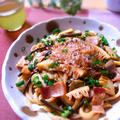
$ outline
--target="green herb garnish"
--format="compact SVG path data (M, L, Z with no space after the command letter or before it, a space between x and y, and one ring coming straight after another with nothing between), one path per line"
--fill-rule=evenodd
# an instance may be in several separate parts
M90 87L99 86L99 81L94 79L91 77L90 77L88 82L87 80L87 83Z
M51 112L52 114L57 115L57 112L53 111L55 112Z
M116 48L114 47L111 49L116 50Z
M64 42L67 40L64 38L56 38L56 39L59 43Z
M53 85L55 81L53 80L48 80L47 85L49 86L53 86Z
M85 30L85 32L89 32L89 30Z
M112 73L107 76L111 79L113 79L115 75L115 74L116 73Z
M31 72L35 67L34 64L29 64L28 67L28 68Z
M103 63L106 64L108 60L105 60L104 58Z
M85 99L83 103L86 107L89 106L89 102L86 100Z
M64 110L63 114L62 112L61 115L63 117L68 117L69 115L69 111L68 110Z
M19 87L23 85L24 84L24 80L21 80L23 81L18 81L20 82L16 83L16 87Z
M120 58L120 57L116 52L115 56L116 54L116 57Z
M67 110L72 111L72 107L70 106L65 106L64 104L63 109L63 110Z
M33 56L32 55L28 55L27 58L28 61L32 61L33 60Z
M90 56L91 61L93 58L94 60L94 56Z
M49 46L53 45L53 41L52 40L48 40L42 39L42 43L43 41L44 45Z
M68 50L66 49L62 49L62 52L66 54L68 53Z
M101 61L100 60L96 60L92 63L97 64L101 64Z
M49 77L46 73L42 78L47 86L52 86L53 85L55 81L53 80L49 80Z
M109 44L107 40L102 33L99 37L101 38L100 44L104 45L109 46Z
M107 70L101 70L101 73L104 74L108 74L110 72Z
M57 28L53 30L52 33L53 35L61 32L62 31L58 28Z
M35 59L34 61L34 65L36 65L38 63L38 59Z
M87 37L83 36L82 35L81 40L85 41L85 38Z
M48 36L49 35L44 35L43 37L45 40Z
M89 31L85 31L85 37L87 37L91 35L88 33Z
M36 44L38 44L40 42L40 38L37 38L36 40Z
M42 76L43 81L44 80L48 80L49 77L46 73L43 78Z
M35 76L32 80L32 84L33 84L38 87L42 87L43 86L41 81L39 81L39 77L37 76Z
M57 61L52 63L48 66L51 68L58 67L60 65L59 62L58 63Z
M107 84L104 84L103 87L107 88L111 87Z

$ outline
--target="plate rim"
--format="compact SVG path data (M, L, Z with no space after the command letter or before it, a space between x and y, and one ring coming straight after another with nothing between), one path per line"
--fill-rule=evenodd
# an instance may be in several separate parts
M7 101L14 112L17 116L23 120L28 120L28 116L23 114L19 109L16 108L18 108L14 103L12 99L12 96L9 94L8 93L7 88L5 84L5 78L6 74L5 71L6 71L5 69L7 65L7 60L8 62L9 56L10 54L12 49L15 45L21 38L26 32L30 31L36 27L41 25L42 24L46 24L48 22L55 20L59 20L64 19L62 20L67 19L73 19L88 20L92 20L100 24L109 26L110 27L111 27L120 34L120 32L117 28L112 25L101 21L91 17L87 17L71 16L66 16L64 17L58 17L50 19L43 21L40 22L27 29L21 33L18 37L11 45L7 51L7 53L6 53L2 67L2 77L1 82L2 90Z

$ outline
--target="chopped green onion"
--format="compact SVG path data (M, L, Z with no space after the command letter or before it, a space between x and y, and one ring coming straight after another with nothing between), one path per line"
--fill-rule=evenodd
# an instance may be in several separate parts
M58 63L57 61L52 63L48 66L51 68L58 67L59 65L59 61Z
M20 81L17 83L16 84L17 87L19 87L23 85L24 84L24 80L23 80L21 81Z
M50 47L53 43L53 41L51 40L49 40L49 45Z
M50 112L55 115L58 113L54 111L55 112Z
M29 64L28 67L28 68L31 72L35 67L34 64Z
M115 56L116 54L116 57L120 58L120 57L116 52Z
M85 30L85 32L89 32L89 30Z
M85 34L86 37L90 36L90 35L87 31Z
M44 81L46 85L51 86L53 85L55 81L53 80L49 80L48 81L49 77L46 73L42 78Z
M35 59L34 61L34 65L36 65L38 63L38 59Z
M69 116L69 112L70 111L66 110L62 113L61 112L61 116L64 117L68 117Z
M40 38L37 38L36 40L36 44L38 44L40 42Z
M109 44L107 40L102 33L99 37L101 38L100 44L104 45L109 46Z
M111 49L116 50L116 48L114 47Z
M48 80L47 79L45 80L44 81L46 85L48 84Z
M41 82L40 80L39 82L39 78L40 77L36 76L32 79L32 83L36 86L41 87L43 86Z
M27 58L28 61L32 61L33 60L33 56L32 55L28 55Z
M94 59L94 56L90 56L90 59Z
M85 41L85 38L87 37L83 36L82 35L81 40Z
M56 38L56 39L59 43L64 42L67 40L64 38Z
M48 40L42 39L42 42L45 44L43 45L50 46L54 43L53 42L52 40Z
M53 35L61 32L62 31L58 28L57 28L53 30L52 33Z
M66 49L62 49L63 54L64 53L68 53L68 50Z
M89 106L89 102L86 100L85 99L83 103L85 106Z
M104 84L103 87L107 88L111 87L107 84Z
M104 59L103 62L105 65L107 62L107 60Z
M39 78L40 77L36 76L32 79L32 83L37 84L39 82Z
M109 74L109 78L112 79L114 78L114 73L110 73L112 74Z
M44 35L43 37L45 40L48 36L49 35Z
M99 86L99 81L98 80L94 80L91 76L89 79L89 81L87 81L87 83L90 87Z
M63 110L67 110L68 108L65 104L63 107Z
M53 80L48 80L47 86L48 85L49 86L53 86L53 85L55 81Z
M94 63L97 64L101 64L101 61L99 60L95 60Z
M42 76L43 81L44 80L48 80L49 77L46 73L43 78Z
M101 73L104 74L108 74L110 72L107 70L101 70Z
M105 36L102 34L98 36L101 38L103 38Z

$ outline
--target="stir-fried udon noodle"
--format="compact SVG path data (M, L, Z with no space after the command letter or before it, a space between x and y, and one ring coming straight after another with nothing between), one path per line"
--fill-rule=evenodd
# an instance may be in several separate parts
M111 102L120 96L120 67L119 69L120 64L119 57L117 53L116 48L110 48L107 40L103 34L99 34L93 31L86 30L85 32L81 32L80 30L76 30L70 29L63 31L59 29L54 29L50 35L46 35L41 39L37 39L37 43L31 47L31 52L26 56L22 56L16 65L16 66L20 71L16 85L20 91L24 94L31 103L43 106L45 110L56 116L60 116L64 118L73 119L86 119L90 120L97 119L102 115L105 115L105 110L112 107Z

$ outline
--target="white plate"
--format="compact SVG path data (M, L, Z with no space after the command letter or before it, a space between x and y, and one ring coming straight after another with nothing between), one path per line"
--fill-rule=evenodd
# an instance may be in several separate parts
M36 43L35 42L38 37L41 38L46 34L49 34L46 29L46 25L50 25L51 22L49 21L56 21L56 22L59 26L60 29L63 30L70 28L76 29L80 29L81 31L88 30L92 30L97 32L100 34L104 34L108 41L111 47L116 47L118 51L119 56L120 54L120 49L116 44L116 40L120 39L120 33L117 29L112 26L107 24L93 19L76 17L65 17L63 18L58 18L50 20L45 22L39 23L30 28L23 32L11 46L8 51L2 68L2 88L5 96L8 102L16 114L21 118L25 120L31 120L29 119L35 120L33 119L38 120L37 118L40 118L40 120L49 120L48 116L44 113L40 112L38 116L34 117L31 117L27 115L21 111L21 107L25 106L26 104L24 95L16 88L15 83L17 76L19 73L19 71L17 70L15 65L22 55L27 55L29 52L32 45ZM103 118L107 118L110 120L115 120L120 119L120 113L119 115L120 109L120 102L118 102L112 106L114 107L107 111L106 115L107 116ZM33 37L34 41L30 44L26 42L26 36L30 34ZM21 47L23 50L24 46L26 48L25 52L21 52ZM19 54L18 55L17 57L15 53Z

